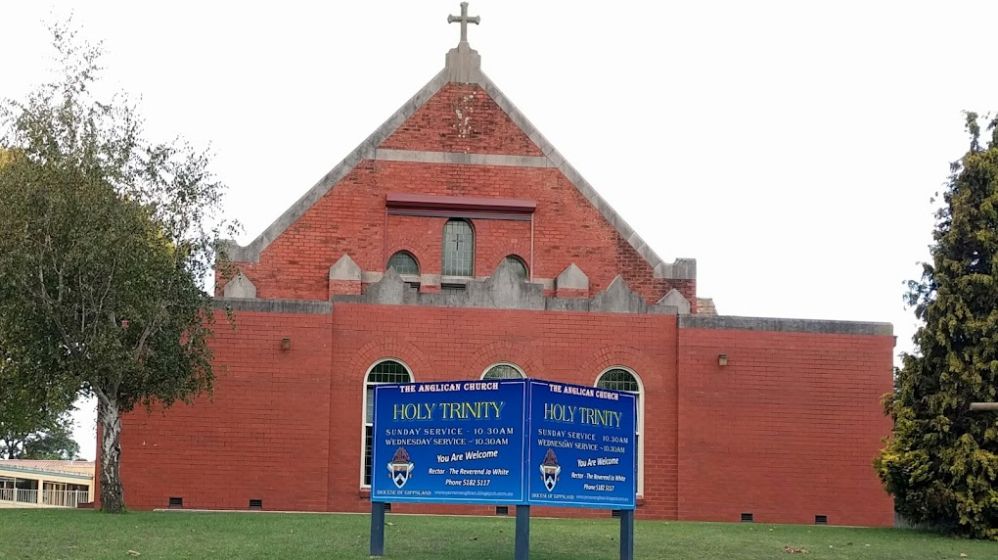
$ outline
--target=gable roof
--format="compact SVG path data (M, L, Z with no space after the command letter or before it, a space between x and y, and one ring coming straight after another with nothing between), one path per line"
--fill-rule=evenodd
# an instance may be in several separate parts
M619 214L615 211L481 70L479 54L462 41L458 46L447 53L445 67L382 124L249 244L244 247L230 241L226 248L230 260L238 262L258 262L262 251L303 215L362 161L378 159L379 152L387 152L384 157L391 158L391 151L377 148L444 86L451 82L475 84L482 88L492 99L543 153L543 157L537 158L526 156L494 156L474 154L456 154L453 163L496 163L510 165L556 167L568 180L598 211L652 268L654 277L672 279L696 279L696 261L692 259L677 259L671 263L665 263ZM440 153L443 160L449 161L447 153Z

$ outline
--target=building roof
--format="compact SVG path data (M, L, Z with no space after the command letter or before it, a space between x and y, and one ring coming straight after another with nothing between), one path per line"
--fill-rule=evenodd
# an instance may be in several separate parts
M50 460L5 459L0 461L0 470L7 470L38 474L56 474L64 476L94 478L96 462L92 461Z

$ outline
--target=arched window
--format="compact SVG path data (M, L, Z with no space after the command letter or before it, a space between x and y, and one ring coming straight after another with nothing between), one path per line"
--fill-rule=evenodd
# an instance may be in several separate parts
M525 280L528 278L528 270L524 260L515 255L507 255L504 260L512 266L520 279Z
M633 371L620 367L616 367L605 370L597 379L596 387L628 392L636 394L636 402L637 414L635 430L635 442L637 449L638 474L637 493L643 496L643 483L644 443L641 436L643 432L644 406L643 389L639 379Z
M406 251L398 251L392 255L387 264L386 268L393 268L399 275L420 275L419 266L416 260L412 254Z
M364 408L364 450L362 468L362 486L370 486L371 482L372 469L371 462L372 458L374 407L374 387L379 384L396 383L412 383L412 376L408 368L399 361L391 360L384 360L375 364L368 372L365 379Z
M597 387L640 394L641 391L640 386L634 374L627 370L620 368L613 368L604 372L599 378L597 383Z
M444 227L442 274L446 276L474 276L474 234L471 225L468 221L459 219L452 219L447 221Z
M482 377L483 380L520 379L525 377L525 374L517 366L507 363L499 363L487 368Z

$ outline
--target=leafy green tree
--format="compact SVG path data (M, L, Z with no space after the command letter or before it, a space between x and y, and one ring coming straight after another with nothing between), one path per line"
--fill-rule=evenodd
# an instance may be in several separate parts
M21 459L72 460L78 459L80 449L78 444L74 439L72 433L73 422L68 416L62 415L51 428L36 434L24 443Z
M46 385L46 379L37 379L16 370L12 361L5 357L4 349L7 345L0 344L0 458L43 458L28 455L27 449L40 440L56 436L44 445L53 450L52 445L62 445L65 454L75 456L80 449L71 436L64 446L55 440L70 432L67 413L72 407L73 392L60 385L53 386ZM37 451L37 446L32 448Z
M14 459L27 458L54 458L54 454L66 458L73 458L79 453L79 446L71 437L71 422L68 416L76 390L72 385L28 372L24 364L16 364L13 360L14 342L0 339L0 458ZM13 162L16 153L12 150L0 149L0 170Z
M119 512L126 507L119 475L121 415L139 405L170 405L179 399L186 400L211 387L213 376L208 340L212 326L212 300L203 285L211 270L218 238L233 233L219 216L223 186L209 173L207 155L175 143L152 143L143 138L142 121L123 94L101 101L93 92L99 70L100 48L77 43L65 24L51 28L62 71L61 79L41 87L23 100L6 103L5 132L1 146L13 155L0 170L0 329L0 340L18 342L4 350L18 370L54 385L66 384L97 398L100 433L100 498L103 511Z
M57 414L44 410L21 416L12 415L9 411L18 409L8 409L0 412L0 458L13 459L31 459L72 460L78 458L80 449L72 434L73 421L66 413ZM25 421L25 417L31 421L30 427ZM13 422L6 422L11 417Z
M894 495L897 510L911 520L976 537L998 539L998 421L994 412L971 412L969 403L998 401L998 226L998 119L989 121L990 141L982 146L977 114L968 113L966 126L971 138L970 150L953 166L933 235L932 264L925 263L921 281L909 281L908 301L923 324L914 336L916 353L904 355L902 367L896 371L894 391L885 405L894 422L893 435L875 465L889 492Z

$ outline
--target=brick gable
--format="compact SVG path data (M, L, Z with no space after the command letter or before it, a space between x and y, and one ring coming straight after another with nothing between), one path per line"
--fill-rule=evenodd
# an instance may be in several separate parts
M516 255L528 265L532 282L543 285L546 294L568 297L592 297L619 276L648 303L655 303L670 292L694 313L696 309L695 262L688 258L665 264L547 141L476 66L456 73L449 67L432 80L247 247L230 244L229 253L256 298L325 299L332 293L347 294L361 285L329 281L328 269L345 254L360 268L364 285L376 281L394 251L409 250L421 264L421 273L437 277L422 280L421 290L440 290L443 215L399 218L386 209L388 193L433 196L527 199L536 210L527 223L490 216L472 219L476 235L474 275L479 278L489 276L507 255ZM555 278L573 264L590 280L586 289L556 290ZM218 280L218 294L224 293L225 277Z
M542 152L481 87L475 84L448 83L389 137L378 148L412 150L542 156Z
M236 265L256 285L258 298L325 299L329 293L328 270L341 256L348 253L363 271L382 273L391 254L406 249L418 259L423 273L440 274L443 218L386 216L385 202L388 192L482 198L512 197L537 201L533 222L486 219L472 220L476 231L475 275L488 276L508 254L520 256L529 266L533 278L548 283L548 293L555 291L549 283L573 262L590 276L590 293L605 289L618 274L651 304L675 287L690 302L695 302L695 280L658 278L650 263L553 163L542 164L530 159L530 165L474 163L443 163L414 160L380 159L378 150L384 148L421 154L426 150L472 150L476 153L517 155L541 159L542 152L478 84L446 84L392 133L368 158L362 160L304 211L261 251L256 262L244 261ZM456 124L454 106L468 100L467 117ZM464 135L458 125L471 127Z

